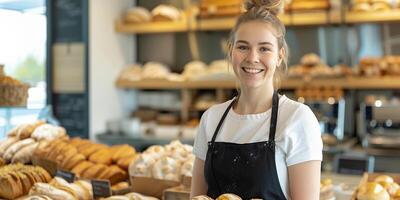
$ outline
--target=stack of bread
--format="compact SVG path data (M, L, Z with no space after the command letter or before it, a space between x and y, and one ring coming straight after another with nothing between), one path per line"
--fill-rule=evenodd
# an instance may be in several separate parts
M329 100L334 103L336 102L344 96L344 92L342 88L336 87L301 87L295 90L295 94L297 98L303 98L305 102L306 101L313 101L328 100L329 103Z
M109 147L105 145L93 143L88 140L78 138L74 138L66 141L64 140L57 140L50 143L41 143L34 154L39 157L54 161L59 168L75 173L79 177L89 179L105 179L110 180L111 185L117 184L128 179L128 175L127 170L129 165L137 156L134 148L128 145L117 145Z
M323 62L319 56L313 53L308 53L310 54L307 54L302 57L299 65L291 66L288 71L289 78L290 77L308 77L306 76L315 77L331 77L344 76L348 76L353 74L352 70L347 66L345 65L337 65L333 68L327 65Z
M192 175L192 170L195 156L192 153L192 146L183 144L176 140L165 146L154 145L150 147L145 151L141 154L138 157L135 161L130 164L129 168L129 172L130 176L147 177L151 177L156 179L167 180L173 181L180 182L183 175L191 177Z
M138 64L135 64L124 69L123 69L119 75L118 79L121 81L130 81L151 80L159 80L180 81L184 81L184 79L182 75L170 72L170 71L169 67L161 63L157 62L147 62L142 66Z
M200 17L204 18L215 17L217 17L238 16L240 13L244 12L243 1L244 0L201 0L199 5L200 9Z
M394 7L397 7L397 1L387 0L352 0L351 5L351 10L356 12L375 11L385 11L390 10Z
M13 164L5 166L0 169L0 198L11 199L15 199L21 196L26 195L34 184L41 182L47 183L51 180L51 176L47 171L40 167L36 166L29 166L25 165L18 163L20 164Z
M171 5L161 4L157 6L151 11L143 7L134 7L127 10L125 16L125 21L129 23L143 23L153 21L177 21L182 20L183 12L177 8Z
M73 183L69 183L63 179L58 177L56 177L48 183L38 183L34 184L32 188L29 191L29 196L22 197L18 200L46 199L59 200L69 199L68 200L93 200L92 187L90 183L82 180L76 181Z
M43 121L37 121L33 123L24 124L17 126L9 132L7 138L0 142L0 157L3 158L6 163L30 163L34 151L38 146L40 141L45 141L49 142L58 138L67 139L68 137L64 128L48 124Z
M26 106L27 102L29 85L21 82L9 76L6 76L4 70L4 66L0 64L0 106Z
M133 192L123 195L119 195L113 196L106 198L101 199L103 200L160 200L157 198L148 196Z
M399 76L400 74L400 56L386 56L381 58L375 57L366 57L361 59L360 61L358 71L359 69L359 75L364 76L370 77L377 76Z
M216 60L212 62L211 62L209 66L208 66L204 63L200 61L192 61L188 63L184 66L184 70L182 74L183 77L187 80L197 81L212 80L230 80L234 79L234 74L233 70L229 70L229 62L225 60Z
M371 181L367 181L360 185L356 192L356 200L395 200L400 199L400 188L398 183L396 183L392 177L387 175L379 175Z
M330 8L330 4L329 0L292 0L290 3L285 6L286 11L295 12L304 12L318 10L327 10Z

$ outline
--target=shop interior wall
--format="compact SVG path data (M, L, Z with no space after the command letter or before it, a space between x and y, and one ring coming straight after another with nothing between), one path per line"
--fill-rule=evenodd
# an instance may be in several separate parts
M114 20L121 16L125 10L133 6L135 2L131 0L89 0L89 43L90 53L89 57L90 73L89 81L90 89L90 138L95 139L94 134L104 132L106 121L115 118L122 118L125 114L123 110L131 104L129 102L123 103L124 99L132 100L135 98L129 98L130 92L123 92L116 89L115 85L115 81L119 73L126 65L135 61L135 41L133 36L116 33L114 29Z

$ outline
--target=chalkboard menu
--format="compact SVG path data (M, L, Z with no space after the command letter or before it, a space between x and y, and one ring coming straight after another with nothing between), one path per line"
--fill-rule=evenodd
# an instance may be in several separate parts
M54 40L52 41L59 42L77 42L82 41L83 37L83 22L82 18L83 14L83 0L54 0L53 7L53 14L52 19L56 22L53 24L53 28Z
M67 132L70 137L78 136L82 138L88 138L87 121L87 113L86 98L85 94L53 94L54 113L57 118L60 122L63 127L66 128Z

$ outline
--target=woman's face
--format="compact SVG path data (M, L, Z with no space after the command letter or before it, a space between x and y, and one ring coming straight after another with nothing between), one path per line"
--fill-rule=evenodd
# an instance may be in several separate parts
M236 33L232 51L232 62L234 71L241 84L242 87L257 88L255 87L265 86L265 84L273 84L273 77L276 67L280 64L281 60L279 54L283 52L278 51L278 45L276 36L274 34L274 29L269 24L258 21L249 21L240 25Z

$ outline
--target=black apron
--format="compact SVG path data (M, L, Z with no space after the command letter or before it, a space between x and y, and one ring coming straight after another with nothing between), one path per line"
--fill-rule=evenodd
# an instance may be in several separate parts
M274 92L273 99L269 140L262 142L240 144L224 142L215 142L216 137L225 118L235 101L234 99L224 113L215 131L211 141L208 144L208 149L206 157L204 171L206 181L208 185L208 190L207 195L215 199L220 195L226 193L232 193L237 195L244 199L259 198L270 200L277 200L286 199L280 186L275 163L275 134L277 122L277 118L279 99L277 92Z

